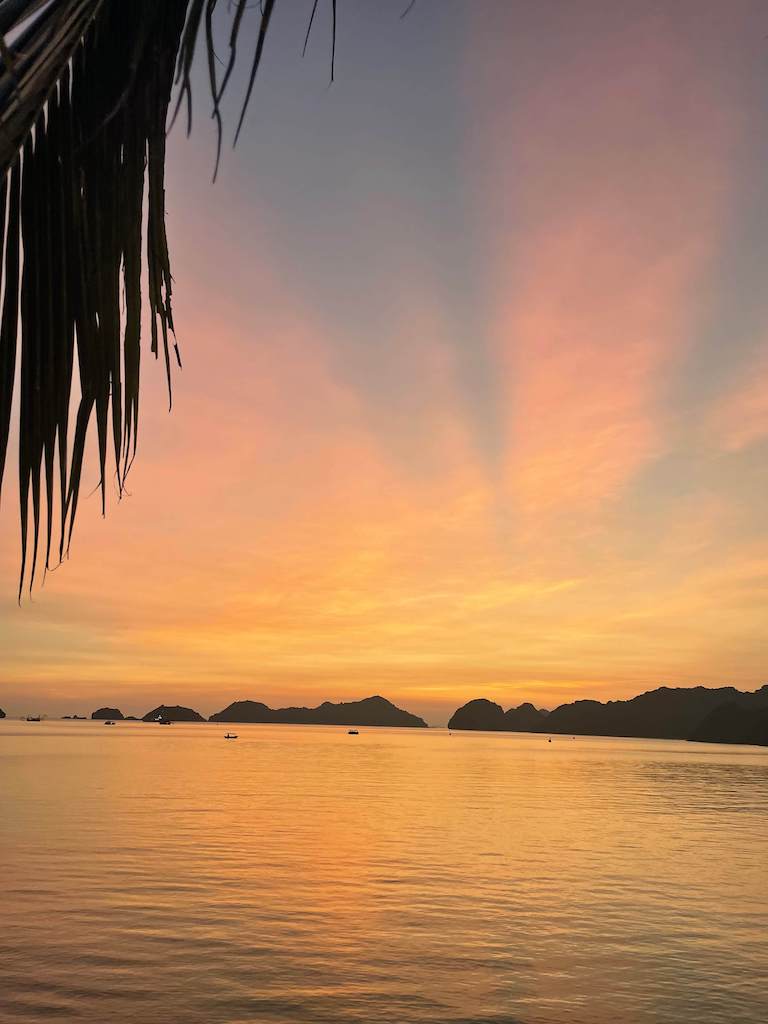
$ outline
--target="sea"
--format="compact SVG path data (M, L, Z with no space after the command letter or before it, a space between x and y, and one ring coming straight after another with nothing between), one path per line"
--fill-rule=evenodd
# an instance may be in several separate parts
M299 1024L764 1024L768 1019L768 749L649 740L397 729L297 726L59 722L0 721L0 1021L118 1024Z

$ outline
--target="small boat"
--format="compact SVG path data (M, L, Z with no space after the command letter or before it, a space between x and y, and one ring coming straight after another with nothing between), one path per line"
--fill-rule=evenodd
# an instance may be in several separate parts
M156 720L157 724L162 725L171 725L171 720L167 718L162 717L158 717Z
M357 735L359 734L358 730L354 729L350 729L349 731L348 729L348 735Z
M110 720L108 720L103 723L107 726L114 726L115 724L115 722Z
M229 733L225 734L224 738L229 740L238 738L237 734L236 734Z
M26 721L29 722L40 722L41 720L41 716L39 715L30 715L26 716Z

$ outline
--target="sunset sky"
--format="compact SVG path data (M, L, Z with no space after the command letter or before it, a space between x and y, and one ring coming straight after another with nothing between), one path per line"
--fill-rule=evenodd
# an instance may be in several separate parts
M0 511L0 705L8 712L86 713L105 703L139 715L160 702L186 704L208 715L235 699L252 698L277 706L383 695L438 725L472 696L551 707L571 699L626 697L658 685L733 684L750 690L768 680L768 13L764 0L542 0L422 0L401 20L406 0L340 2L335 83L329 87L330 23L321 3L306 59L300 52L310 3L281 4L240 145L225 150L218 182L210 184L215 146L201 66L192 139L175 129L171 137L167 189L176 322L184 362L168 415L163 368L145 353L139 451L126 498L101 518L98 494L83 499L70 560L17 607L18 513L12 464Z

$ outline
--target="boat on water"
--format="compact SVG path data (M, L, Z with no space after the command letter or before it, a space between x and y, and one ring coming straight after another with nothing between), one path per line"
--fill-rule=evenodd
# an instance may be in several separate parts
M26 721L29 722L40 722L41 720L41 716L39 715L30 715L26 716Z
M358 735L359 731L355 729L352 729L348 730L348 735Z
M107 726L114 726L115 724L115 722L110 720L108 720L103 723Z
M224 738L229 740L236 739L238 738L237 734L234 734L229 733L225 734Z
M156 719L157 724L162 725L171 725L171 720L167 718L161 717L160 717Z

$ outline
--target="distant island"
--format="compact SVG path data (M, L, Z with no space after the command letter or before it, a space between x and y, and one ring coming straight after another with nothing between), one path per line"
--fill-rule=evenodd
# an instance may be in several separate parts
M177 721L182 722L204 722L205 718L196 711L192 709L178 705L172 706L161 705L147 713L140 719L144 722L156 722L162 719L171 722Z
M374 727L378 726L427 728L427 723L419 717L399 708L381 696L373 696L362 700L335 704L327 701L315 708L295 707L272 709L263 703L251 700L236 701L221 711L210 716L209 722L234 723L315 724ZM143 715L140 720L147 723L156 722L206 722L204 716L194 709L182 706L162 704ZM98 720L126 721L137 720L134 716L124 716L120 709L103 706L92 713L91 719Z
M5 711L1 708L0 709L0 719L4 719L6 716L6 715Z
M753 692L740 691L732 687L657 688L630 699L604 702L581 700L561 705L550 712L536 707L526 702L505 712L499 704L483 699L472 700L458 709L447 724L450 730L473 730L693 740L703 742L738 743L768 745L768 684Z
M629 699L609 701L577 700L548 711L526 701L505 711L499 704L483 698L471 700L456 710L447 724L450 730L541 733L687 740L701 742L768 746L768 683L754 691L741 691L733 687L659 687ZM424 720L378 695L355 701L335 703L326 701L316 707L290 707L274 709L257 700L237 700L206 720L213 723L299 724L377 727L428 728ZM206 722L204 715L189 707L161 704L141 717L142 722ZM92 720L139 721L133 716L125 716L119 708L102 706L91 714ZM63 717L78 720L77 714ZM7 717L0 708L0 718Z
M236 701L223 710L209 717L211 722L243 723L316 724L372 727L383 726L427 728L427 724L421 718L399 708L381 696L373 696L362 700L335 704L327 701L314 708L292 707L273 710L263 703L248 700Z
M742 706L735 702L729 702L714 709L694 730L689 738L693 741L704 742L747 744L768 746L768 705L761 707Z

